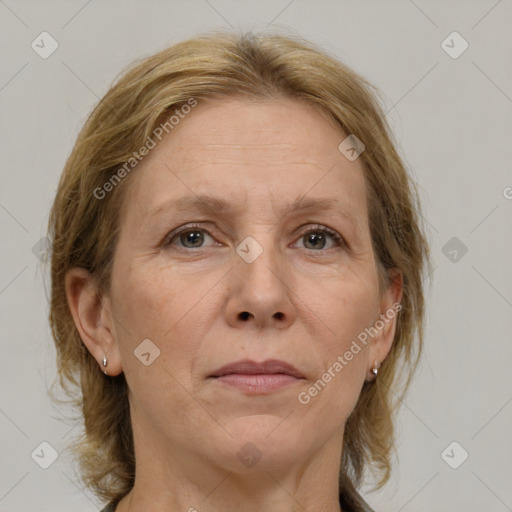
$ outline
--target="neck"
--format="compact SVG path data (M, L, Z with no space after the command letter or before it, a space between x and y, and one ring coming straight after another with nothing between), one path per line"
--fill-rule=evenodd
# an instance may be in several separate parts
M275 512L306 511L341 512L338 485L343 434L335 436L319 447L314 447L306 457L284 467L274 462L265 463L263 458L253 467L242 472L212 460L206 460L204 454L174 447L170 450L162 450L161 439L152 446L147 441L150 436L138 436L134 435L137 466L134 488L117 504L116 512L172 512L176 511L201 512L238 509L247 512L259 512L266 509Z

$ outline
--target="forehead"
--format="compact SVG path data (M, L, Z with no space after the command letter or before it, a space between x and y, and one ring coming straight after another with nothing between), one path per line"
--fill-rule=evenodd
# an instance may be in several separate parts
M198 107L189 117L185 118L174 134L174 146L181 149L181 156L189 160L200 159L202 151L207 151L211 155L243 157L249 160L253 155L260 162L270 161L278 165L284 156L288 160L295 155L298 162L319 161L330 152L338 146L341 136L341 132L334 123L308 104L302 101L286 98L267 100L248 100L232 98L218 101L211 101Z
M236 202L241 207L271 205L276 212L283 210L282 205L297 204L297 198L313 196L333 199L331 203L339 209L364 217L366 213L366 199L363 169L359 158L350 163L337 148L345 136L336 125L306 103L291 99L256 101L240 99L228 99L200 104L177 125L144 159L130 178L131 182L122 211L138 209L139 216L147 217L173 200L178 200L200 195L224 196L234 207Z

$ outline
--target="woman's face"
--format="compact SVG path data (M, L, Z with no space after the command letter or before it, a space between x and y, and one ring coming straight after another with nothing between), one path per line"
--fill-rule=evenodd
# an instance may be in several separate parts
M398 291L391 288L381 295L369 229L363 169L360 159L349 161L337 148L346 137L312 108L295 100L252 101L233 99L198 105L132 172L121 211L120 235L114 258L111 293L105 303L112 314L114 344L109 354L109 374L126 373L137 451L159 458L190 460L196 456L230 470L244 471L256 464L270 470L312 457L323 446L341 446L344 425L376 360L382 361L390 347L394 326L390 321L379 335L369 339L349 361L344 356L358 336L396 303ZM298 370L294 377L275 362L257 367L269 359L284 362ZM246 362L221 378L218 368L241 361ZM330 368L331 378L318 382ZM344 360L341 371L334 363ZM255 377L251 371L267 374Z

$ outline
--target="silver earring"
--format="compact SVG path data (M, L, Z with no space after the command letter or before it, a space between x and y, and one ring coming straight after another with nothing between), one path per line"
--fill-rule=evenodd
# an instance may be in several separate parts
M107 359L106 355L104 355L103 360L103 367L106 368L108 363L107 364ZM105 370L103 370L104 374L107 375L108 375L107 371Z
M379 361L375 361L374 366L372 370L373 375L374 373L375 378L377 378L378 372L378 370L380 366L378 362Z

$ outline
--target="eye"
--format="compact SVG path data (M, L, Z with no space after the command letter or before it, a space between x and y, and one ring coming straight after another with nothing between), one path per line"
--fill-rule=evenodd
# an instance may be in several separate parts
M178 231L169 234L166 240L165 245L166 247L171 246L176 246L182 249L189 249L200 248L213 244L204 245L209 240L214 241L213 237L206 230L195 225L190 225Z
M207 230L197 225L189 225L169 234L166 238L164 245L166 248L172 246L178 249L198 249L211 246L216 244L214 239ZM335 231L325 226L317 225L304 232L298 240L303 241L305 249L315 251L327 250L345 246L344 238Z
M302 234L300 240L302 240L306 249L316 251L324 249L331 249L337 246L340 247L344 246L344 241L341 235L335 231L323 226L318 225Z

